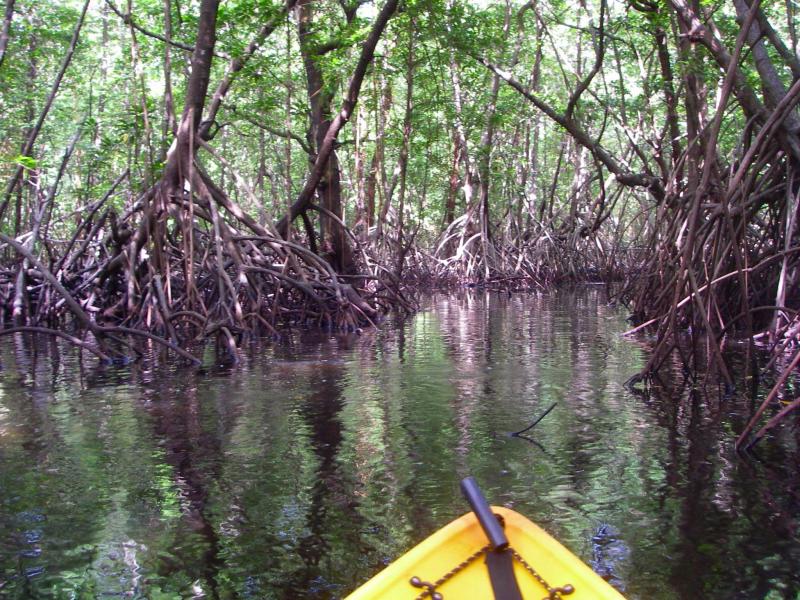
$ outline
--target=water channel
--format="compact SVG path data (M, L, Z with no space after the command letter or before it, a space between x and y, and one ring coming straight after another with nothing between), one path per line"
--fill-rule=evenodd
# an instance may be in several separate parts
M757 455L741 458L732 443L753 407L747 395L688 380L678 367L647 395L631 394L622 383L645 363L647 340L624 339L625 313L610 306L601 287L543 295L468 294L432 296L414 317L355 336L302 332L285 341L250 346L241 365L211 367L201 374L155 357L112 369L50 339L2 338L0 345L0 598L340 598L420 539L467 510L457 491L459 478L474 474L493 503L509 506L536 521L632 599L800 598L800 432L787 426L760 447ZM554 410L523 438L509 437L556 403ZM218 359L210 350L205 364Z

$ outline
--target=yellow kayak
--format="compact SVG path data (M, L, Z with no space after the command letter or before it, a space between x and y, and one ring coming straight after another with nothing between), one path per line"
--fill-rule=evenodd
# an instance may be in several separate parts
M509 568L513 562L513 574L518 586L518 594L498 593L497 586L493 587L486 556L493 553L485 531L475 514L471 512L448 524L402 556L351 594L346 600L407 600L428 598L450 600L487 600L502 598L583 600L624 599L622 595L568 550L539 527L518 513L502 507L486 507L504 524L503 529L509 545L507 549Z

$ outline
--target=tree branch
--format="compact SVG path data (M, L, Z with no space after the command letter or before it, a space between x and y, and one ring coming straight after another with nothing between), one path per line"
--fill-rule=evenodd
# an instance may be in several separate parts
M591 152L593 156L609 170L621 184L631 187L646 187L658 201L664 198L664 190L660 180L656 177L645 173L632 173L624 168L597 142L593 140L574 118L569 118L556 112L553 108L538 97L526 90L524 86L515 79L506 71L501 69L484 58L473 54L473 58L497 75L551 119L563 128L581 145Z
M112 0L105 0L107 4L116 15L122 19L124 23L131 26L144 35L160 41L173 47L181 49L188 52L192 52L194 48L190 45L174 41L154 32L147 30L133 20L133 17L128 13L123 13L119 8L115 6Z
M372 29L362 48L360 56L352 77L340 111L331 124L321 144L314 164L302 191L290 208L289 214L281 219L276 226L279 233L284 237L288 230L289 222L309 208L315 191L321 179L325 165L333 149L339 132L349 119L355 107L366 71L373 59L376 46L388 22L398 7L399 0L388 0L377 17Z
M71 38L69 47L61 63L58 73L49 93L39 117L30 132L21 153L22 156L30 156L34 145L57 94L66 71L70 64L78 43L80 32L84 23L86 14L91 0L87 0L84 4ZM23 173L24 165L18 165L6 188L3 202L0 206L0 221L9 202L12 194Z
M600 11L600 24L596 31L593 31L593 38L595 34L599 37L595 50L595 61L592 69L583 80L579 82L576 88L570 96L565 113L565 119L571 119L575 108L582 94L588 87L601 68L605 52L605 40L604 25L606 6L606 0L601 0Z
M211 139L210 131L220 107L237 73L242 70L244 66L266 39L284 19L288 13L296 4L298 0L287 0L281 11L267 22L250 42L242 55L232 59L223 78L218 85L214 94L203 123L200 128L199 136L207 141Z
M252 125L261 129L273 135L287 139L295 140L307 154L313 156L314 152L305 139L293 132L272 127L265 123L260 122L253 117L240 112L235 106L229 106L228 109Z

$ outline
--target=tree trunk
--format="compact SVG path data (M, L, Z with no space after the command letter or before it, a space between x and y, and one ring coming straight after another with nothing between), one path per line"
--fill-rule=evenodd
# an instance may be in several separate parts
M162 252L167 242L166 225L169 206L174 198L181 205L187 181L189 185L190 194L196 190L195 185L194 158L198 149L197 136L208 87L216 37L216 23L219 0L201 0L196 41L191 60L191 72L187 86L183 112L177 127L177 134L167 155L167 160L161 180L156 185L153 203L144 213L143 221L132 238L128 251L127 307L130 313L135 310L137 287L132 271L138 266L140 250L149 239L153 245L152 262L155 273L167 273L167 263ZM193 297L193 277L194 267L192 262L194 202L191 198L188 204L189 211L184 221L186 258L184 266L189 298Z
M10 36L10 28L13 17L15 0L6 0L3 24L0 30L0 69L2 66L7 49Z
M148 87L145 80L145 75L141 64L139 48L135 30L131 21L128 22L131 41L130 53L134 76L134 90L138 84L139 88L136 93L138 97L142 116L142 120L144 128L144 135L147 152L147 157L145 173L145 181L147 188L153 183L152 179L155 166L155 156L153 148L153 136L150 121L149 111L147 105L147 93ZM128 14L132 14L132 0L128 0Z
M305 69L311 121L311 137L314 141L318 155L332 123L332 86L327 85L314 48L310 43L313 31L313 12L311 0L299 0L298 5L298 31L301 52ZM352 254L346 232L338 222L323 213L320 217L320 239L324 254L336 271L340 273L351 273L355 271ZM343 219L340 167L336 153L332 150L326 157L316 191L322 206L334 216Z
M443 230L446 230L455 219L455 211L458 192L460 185L459 170L461 146L460 146L457 133L454 131L452 136L453 154L448 183L443 222Z
M495 117L501 81L499 75L493 73L490 97L484 111L486 117L484 129L481 137L478 164L478 216L482 246L483 278L488 280L492 266L494 254L490 232L490 212L491 158L493 149L495 128ZM511 4L507 1L503 29L504 41L507 41L511 18ZM517 60L520 44L518 43L511 62L510 69L513 69Z
M781 80L780 76L769 55L763 40L764 34L758 21L754 21L747 34L747 41L751 48L753 58L762 83L767 107L773 110L786 95L787 91ZM791 147L797 149L796 157L800 162L800 118L798 118L797 111L793 110L784 120L785 133L788 137L788 142ZM750 12L749 6L742 0L733 0L740 22L745 23Z
M377 114L376 135L376 144L370 173L372 190L370 196L372 203L372 212L374 216L374 201L376 190L380 199L378 214L376 221L376 239L382 239L384 228L387 224L387 219L392 200L386 174L385 143L386 128L393 99L391 86L383 71L376 79L379 81L380 97Z
M711 29L713 22L705 17L701 18L701 14L696 3L690 7L686 0L669 0L678 17L688 41L699 42L707 48L716 62L723 70L727 70L731 61L730 54ZM747 117L754 119L759 124L763 124L768 116L763 104L758 98L751 87L747 83L745 77L740 68L734 67L735 83L734 87L736 96ZM800 137L797 132L792 129L792 122L784 122L779 125L779 130L783 136L783 142L796 159L800 161ZM709 23L708 28L703 22Z
M666 102L666 112L671 152L670 163L674 167L682 153L680 141L681 136L677 106L677 98L674 86L674 76L666 40L666 34L663 28L657 27L654 35L662 78L662 84ZM680 171L676 178L682 179Z
M355 230L356 234L361 241L366 241L369 233L368 219L366 208L366 175L365 162L366 158L365 147L365 135L368 129L364 114L365 111L363 103L359 107L356 116L354 160L354 174L356 190L356 201Z
M459 147L459 158L464 168L464 177L462 181L462 186L464 193L466 210L468 214L464 233L464 237L471 237L472 213L474 209L473 198L478 181L478 176L474 169L469 150L467 137L462 115L463 111L463 96L460 78L459 66L456 60L455 53L451 51L449 68L453 92L453 97L455 113L455 134L457 143Z
M172 28L172 14L171 0L163 0L164 20L164 26L165 38L169 41L164 46L164 64L163 68L165 85L164 98L164 113L162 125L162 135L160 155L163 157L166 154L168 141L172 135L176 133L176 119L174 102L172 90L172 65L171 48Z
M161 184L167 184L170 193L183 190L183 177L188 178L197 144L190 145L200 125L208 87L216 37L216 22L219 0L202 0L200 9L197 38L191 61L191 74L188 81L182 116L178 125L177 136L168 155L168 159Z
M333 151L334 145L341 129L350 118L357 102L361 87L367 68L372 62L377 44L389 20L397 8L399 0L388 0L378 15L360 53L358 62L349 83L341 109L327 129L326 135L317 149L317 156L303 188L291 208L288 218L284 218L277 224L276 228L281 235L285 235L289 222L310 208L313 196L325 172L328 159Z
M402 140L398 164L399 176L398 208L397 223L397 239L399 255L396 273L399 277L402 271L402 263L404 256L404 220L407 171L412 129L414 69L414 49L416 21L412 18L409 24L406 69L406 93Z

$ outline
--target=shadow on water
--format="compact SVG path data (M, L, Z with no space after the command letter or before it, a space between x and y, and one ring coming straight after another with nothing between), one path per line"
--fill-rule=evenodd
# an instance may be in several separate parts
M727 393L704 378L688 378L676 359L659 382L642 391L624 389L623 382L644 363L648 340L624 340L625 316L607 305L600 289L545 295L498 295L480 292L429 297L426 309L410 319L359 335L297 334L279 342L249 345L241 364L216 366L201 373L172 366L157 353L131 365L104 368L55 342L21 335L4 340L0 353L0 597L339 598L429 533L466 510L457 491L459 478L473 473L493 502L515 508L538 522L631 598L795 598L800 592L798 522L800 511L800 431L785 426L748 456L736 455L732 442L751 412L754 400L746 391ZM519 433L555 404L555 408L528 431ZM684 352L700 361L702 351L692 347ZM209 350L207 363L216 365L219 357ZM740 361L734 347L728 360Z
M340 536L348 536L358 531L358 515L353 509L355 499L349 498L338 465L337 458L343 437L340 414L344 403L342 396L342 367L340 365L327 369L318 368L307 378L311 390L299 408L308 426L309 432L308 438L317 460L317 467L306 524L307 534L300 539L296 549L303 562L303 569L295 573L289 580L286 591L288 596L294 592L305 597L315 597L337 589L337 585L320 575L320 564L325 562L332 549L329 540L339 512L352 520L353 531L339 531ZM351 541L358 544L358 538Z

